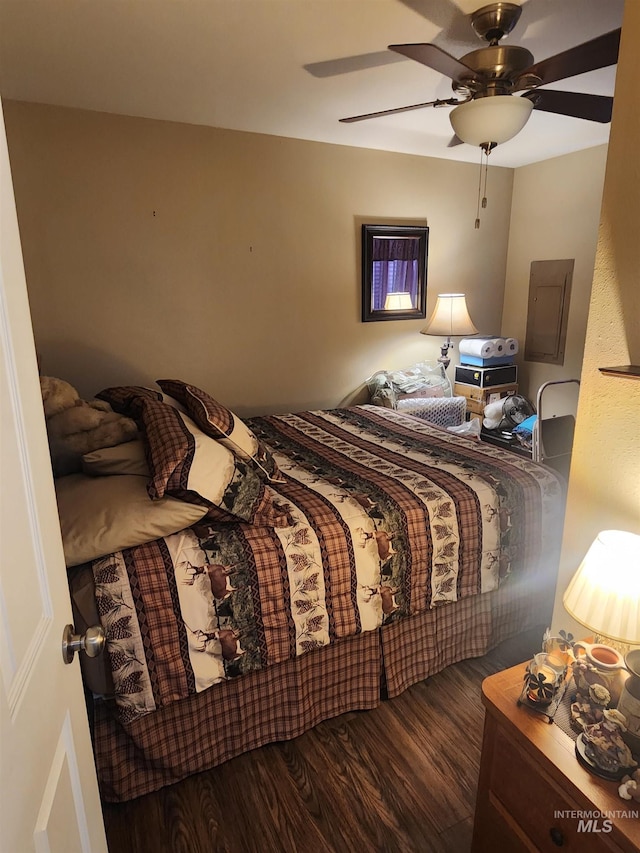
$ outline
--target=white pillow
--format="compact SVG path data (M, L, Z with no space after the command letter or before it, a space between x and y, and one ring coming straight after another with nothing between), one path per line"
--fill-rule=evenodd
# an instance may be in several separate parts
M57 480L55 484L65 559L68 568L120 550L142 544L175 533L199 521L207 512L207 508L168 497L153 501L148 496L146 478L132 475L89 477L83 474L74 474Z

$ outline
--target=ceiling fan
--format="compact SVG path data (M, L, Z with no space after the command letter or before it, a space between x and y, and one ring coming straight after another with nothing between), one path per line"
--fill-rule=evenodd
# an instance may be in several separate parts
M520 132L528 120L533 109L604 123L611 121L613 98L608 96L544 89L538 88L550 83L617 63L621 29L617 29L538 62L526 48L500 44L501 39L513 30L521 16L521 6L508 2L494 2L479 9L470 16L472 28L480 39L486 40L488 44L457 59L434 44L391 44L389 50L421 63L451 78L455 97L437 100L340 119L341 122L350 123L430 107L454 106L450 118L455 135L449 145L464 143L479 146L487 153L498 144L508 141Z

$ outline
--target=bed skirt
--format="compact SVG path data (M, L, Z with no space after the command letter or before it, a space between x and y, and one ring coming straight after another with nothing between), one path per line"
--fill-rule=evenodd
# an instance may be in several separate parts
M410 686L439 672L446 667L463 660L484 655L498 644L534 626L549 624L553 608L554 584L549 578L543 584L539 578L513 577L496 591L463 599L455 603L444 605L383 627L381 631L381 643L387 695L390 699L399 695Z
M172 704L123 726L106 701L96 700L94 711L94 751L102 798L110 802L127 801L216 766L247 751L274 742L293 739L322 721L349 711L374 709L381 701L381 682L385 680L387 697L393 698L412 685L463 659L481 656L499 643L535 625L546 624L551 614L553 587L521 582L517 584L509 582L495 592L474 596L344 640L317 651L222 684ZM448 638L441 644L438 637Z

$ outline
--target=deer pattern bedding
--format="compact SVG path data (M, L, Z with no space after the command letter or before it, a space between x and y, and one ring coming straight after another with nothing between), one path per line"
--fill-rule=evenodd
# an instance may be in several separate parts
M174 535L103 557L92 564L98 608L105 632L118 712L125 722L224 681L439 605L496 589L513 572L535 572L550 542L556 537L562 497L561 483L553 472L516 455L458 436L392 410L364 407L263 417L250 420L252 430L272 451L284 481L269 487L280 516L280 527L203 521Z

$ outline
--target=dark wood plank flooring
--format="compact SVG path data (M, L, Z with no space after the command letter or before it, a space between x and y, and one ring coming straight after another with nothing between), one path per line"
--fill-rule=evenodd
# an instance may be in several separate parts
M110 853L333 853L464 853L470 849L484 714L480 699L480 684L485 676L529 658L541 645L543 626L504 643L484 657L456 664L371 711L350 713L323 723L293 741L270 745L239 757L219 767L129 803L103 805Z

